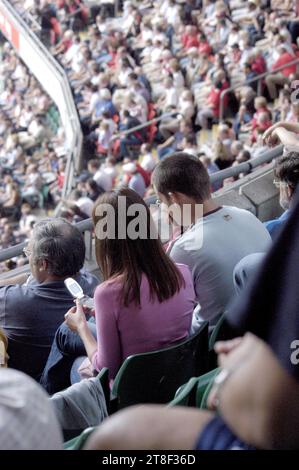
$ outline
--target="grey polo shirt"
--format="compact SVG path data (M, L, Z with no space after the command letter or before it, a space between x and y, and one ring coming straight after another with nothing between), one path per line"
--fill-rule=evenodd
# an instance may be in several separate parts
M267 251L271 243L271 237L263 225L253 214L245 210L226 206L215 210L201 218L177 240L170 248L169 253L172 259L176 262L188 265L192 274L196 296L201 310L197 309L197 316L200 321L207 320L214 324L223 312L234 293L233 272L235 266L242 258L252 253Z

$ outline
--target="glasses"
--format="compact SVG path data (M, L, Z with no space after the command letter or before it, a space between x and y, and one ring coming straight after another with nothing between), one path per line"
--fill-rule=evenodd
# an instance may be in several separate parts
M23 248L23 252L27 258L28 257L32 254L32 251L27 248L29 247L25 247Z
M288 183L281 181L277 180L273 180L273 183L275 187L279 189L280 187L284 187L288 186Z

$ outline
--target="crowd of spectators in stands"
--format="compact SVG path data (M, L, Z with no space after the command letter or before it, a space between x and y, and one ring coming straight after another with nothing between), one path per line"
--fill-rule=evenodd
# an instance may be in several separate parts
M298 105L291 103L289 86L297 77L297 64L291 64L260 81L252 81L258 74L273 71L299 57L297 38L296 14L292 2L278 3L259 0L252 0L246 3L239 1L188 1L162 0L154 3L143 1L124 1L120 17L116 15L110 3L100 2L99 7L88 9L82 0L63 1L31 0L19 6L29 12L40 24L43 33L47 33L50 46L55 57L63 64L72 86L85 136L85 160L96 157L103 163L101 171L105 172L107 155L116 162L140 157L140 147L146 143L152 156L151 170L155 161L190 146L190 152L209 162L206 169L211 172L234 165L261 154L261 135L274 121L296 119ZM118 165L119 178L113 182L119 186L125 186L137 172L145 178L143 196L151 192L145 174L133 165L126 167L123 178L122 165ZM130 133L126 131L164 113L173 113L164 117L160 122ZM221 93L237 84L243 84L225 95L221 106ZM231 178L223 183L231 183Z
M125 357L162 348L194 334L206 320L213 329L223 314L235 338L216 347L223 370L208 399L209 411L152 407L130 409L111 418L101 425L88 444L89 448L207 449L298 448L298 368L290 359L290 345L298 333L298 290L296 286L296 256L298 252L298 133L298 105L291 100L292 84L298 78L297 65L289 63L299 58L297 2L198 0L125 1L118 17L110 5L89 11L82 0L28 0L22 6L41 24L41 36L68 75L84 133L84 151L86 167L76 179L76 187L64 204L63 219L47 220L37 223L33 211L35 194L39 197L45 172L54 173L52 198L55 204L59 199L58 177L63 170L64 158L59 159L56 145L63 145L63 136L48 135L44 119L51 104L9 47L4 52L5 89L0 97L4 117L3 162L2 242L9 245L13 237L30 238L25 253L29 260L31 274L0 282L0 324L8 338L8 362L37 380L51 394L77 383L86 374L93 378L103 367L109 367L109 379L113 381ZM264 225L248 210L219 205L210 194L221 186L210 185L209 174L249 160L279 142L285 146L285 155L280 158L274 172L282 206L286 211L281 218ZM126 197L126 208L129 212L136 203L144 208L138 223L148 236L135 239L95 238L96 261L104 279L102 283L82 270L85 252L84 240L78 229L69 222L92 217L95 229L105 216L102 208L108 204L115 209L105 225L115 227L118 223L119 197ZM153 194L164 208L191 206L192 219L188 227L176 226L172 214L173 237L165 248L158 237L149 237L151 220L144 198ZM87 293L94 296L95 310L88 310L77 301L75 308L63 281L70 276L75 277ZM14 233L8 220L6 196L22 200L20 225ZM257 253L265 261L253 267L243 261ZM48 412L55 434L54 448L62 446L54 418ZM8 158L13 159L13 174L4 174ZM252 79L265 71L272 72L258 83ZM162 117L158 123L141 126L154 117ZM27 77L28 81L22 94L17 89ZM273 295L267 304L264 294L273 290ZM198 204L202 209L202 218L195 217ZM238 290L241 299L231 306ZM246 289L250 276L256 280ZM129 215L125 220L126 230L131 220ZM228 89L241 83L233 92Z
M58 113L53 103L8 43L3 41L1 51L0 135L0 172L1 176L0 199L0 214L1 248L7 248L28 239L40 209L54 208L56 203L60 200L66 161L66 153L64 133L58 118ZM20 257L1 265L1 270L11 269L24 262L26 258Z
M289 86L297 77L297 64L292 64L258 82L253 80L257 75L274 70L296 59L298 55L296 17L292 2L279 3L254 0L248 2L202 1L189 0L185 3L168 0L152 3L145 1L123 1L121 15L116 17L112 2L100 2L99 6L89 9L82 0L32 0L13 3L23 11L27 11L40 25L43 40L48 44L57 60L64 66L72 86L85 137L84 152L87 161L95 158L99 161L98 176L107 181L106 173L114 167L112 183L98 184L100 191L112 186L136 185L141 196L151 195L150 174L156 162L175 151L184 150L199 157L211 173L245 161L262 153L261 138L263 132L279 119L290 121L296 119L298 105L291 103ZM154 123L145 128L128 133L130 129L166 113L159 124ZM89 183L87 175L85 181L79 180L79 190L82 197L88 196ZM243 84L225 95L221 106L221 92L237 84ZM147 146L147 164L142 161L143 143ZM142 162L127 165L128 161L140 158ZM225 180L224 184L231 183L234 179Z

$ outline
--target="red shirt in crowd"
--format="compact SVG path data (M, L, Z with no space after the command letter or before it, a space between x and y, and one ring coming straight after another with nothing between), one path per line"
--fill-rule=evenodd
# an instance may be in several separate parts
M221 89L214 87L211 90L209 94L208 99L209 104L213 111L214 116L215 118L219 118L220 108L220 99L222 91L223 91L228 88L228 86L227 82L224 82ZM226 107L228 102L228 95L226 94L224 98L224 107Z
M295 57L286 51L285 53L281 55L277 61L273 64L272 69L273 71L282 66L287 64L292 61L297 57ZM296 73L297 63L292 65L284 68L280 71L284 76L289 77L289 75Z
M252 130L256 129L257 125L258 118L260 114L265 113L267 113L269 118L270 124L271 122L271 112L267 107L263 107L259 109L254 113L253 118L251 122L252 126Z
M189 49L193 47L199 47L200 44L196 35L192 35L184 34L182 36L182 44L184 49Z
M206 41L202 41L204 42L200 42L198 48L199 52L202 54L206 53L207 54L211 54L212 50L212 48L208 42Z
M261 55L260 57L258 57L251 63L251 67L252 71L256 72L258 75L264 73L266 70L266 64L264 59Z

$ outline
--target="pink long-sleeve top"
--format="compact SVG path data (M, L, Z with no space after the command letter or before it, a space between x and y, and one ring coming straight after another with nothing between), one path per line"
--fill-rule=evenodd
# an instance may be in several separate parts
M195 300L195 296L191 274L188 267L181 264L176 264L182 274L186 284L172 298L160 303L158 299L150 300L149 291L149 284L146 276L142 276L140 291L141 303L140 307L133 303L127 307L121 305L119 298L122 290L122 283L120 278L109 280L98 286L94 294L95 306L95 314L97 333L97 350L92 359L93 367L97 370L108 366L110 378L114 378L125 358L134 354L147 352L166 347L187 337L190 329Z

